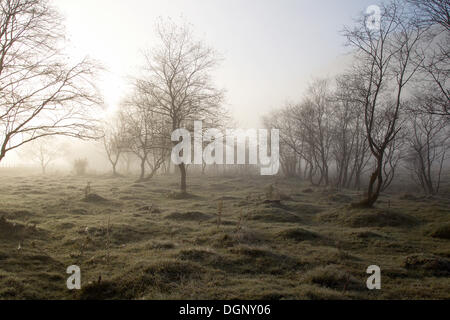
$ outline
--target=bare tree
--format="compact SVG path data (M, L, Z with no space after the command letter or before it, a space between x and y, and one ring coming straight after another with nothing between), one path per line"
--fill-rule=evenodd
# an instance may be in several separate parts
M320 79L315 81L309 86L305 105L306 109L312 117L312 121L309 128L313 130L313 132L310 137L310 147L313 152L315 162L320 172L320 178L318 184L329 185L329 164L331 156L331 148L333 136L332 129L333 107L332 109L331 92L329 86L329 80L325 79Z
M154 103L141 95L136 91L124 104L124 108L120 115L121 120L125 125L125 134L124 143L129 151L133 152L140 159L140 172L139 181L149 180L160 167L165 159L167 155L169 147L170 135L168 131L168 125L166 119L161 115L154 112ZM146 165L149 165L151 172L147 178L145 175Z
M418 22L430 25L439 25L445 29L450 32L450 0L406 0L406 2L412 5L417 9L416 13L417 13Z
M126 149L126 128L123 122L123 118L120 117L110 122L105 124L103 131L103 136L102 140L108 160L112 164L113 175L116 176L117 174L117 165L119 161L121 155Z
M187 125L187 122L194 120L204 120L210 118L220 118L221 110L221 103L223 99L223 92L214 87L211 74L218 62L217 56L214 50L206 46L202 42L195 40L190 27L186 25L177 27L172 21L158 23L157 32L161 45L145 55L147 63L144 69L146 73L136 84L139 92L154 103L153 112L169 119L171 131ZM186 193L186 164L182 162L179 166L181 178L180 188L182 193Z
M367 16L361 18L357 27L352 30L346 29L345 34L350 45L355 48L358 62L355 72L358 76L360 96L363 96L364 116L364 122L369 146L375 161L374 170L370 178L366 199L359 204L370 208L377 201L383 186L383 165L386 151L401 129L398 122L403 104L403 98L405 87L419 68L412 62L416 48L425 31L421 26L413 23L406 10L396 0L391 3L382 7L380 28L376 29L370 28L366 22Z
M405 139L404 131L400 131L395 137L389 145L385 152L382 169L384 178L383 183L381 187L382 192L387 190L390 186L394 180L396 172L401 161L404 159L405 155L404 149Z
M283 113L283 121L286 126L284 130L286 134L280 136L285 137L282 141L290 147L299 157L305 161L304 172L303 176L308 179L311 184L314 184L314 178L316 171L314 156L314 129L312 124L313 122L312 116L313 114L306 109L307 106L304 102L299 104L291 105L286 108Z
M62 156L61 146L57 142L53 137L45 137L40 139L32 141L23 148L19 150L18 155L24 160L30 160L38 164L40 167L43 175L45 175L47 171L47 168L50 163L55 161L58 157Z
M336 92L332 92L327 80L318 80L312 83L304 100L300 104L288 103L283 109L271 113L263 119L267 128L280 128L280 160L284 173L288 176L295 176L303 171L303 177L308 179L313 184L329 184L329 173L333 160L336 165L336 186L341 187L359 186L362 173L368 161L368 146L363 127L363 105L354 95L352 82L353 80L350 76L344 75L338 78Z
M332 121L333 113L331 101L331 93L327 79L320 79L312 82L308 89L307 95L300 104L296 104L288 105L282 115L282 120L277 123L284 131L281 135L282 143L288 146L300 159L305 161L305 173L312 184L329 184L329 165L331 156L332 136ZM319 171L319 177L317 182L314 181L314 177ZM294 157L291 153L290 157Z
M100 102L94 86L90 81L96 68L93 64L86 60L71 65L58 47L58 43L63 37L63 31L59 14L44 0L1 0L0 7L0 161L4 158L6 153L40 137L56 135L63 135L80 138L92 137L95 121L88 115L89 107Z
M333 131L334 140L333 143L333 152L337 170L336 187L353 187L360 189L362 175L369 161L369 147L364 126L364 106L361 98L358 94L356 79L350 74L342 74L336 78L336 82L337 86L334 95L335 105Z
M275 128L280 130L280 144L279 148L280 158L280 164L283 172L286 177L292 177L297 175L298 171L301 171L302 142L301 137L297 135L298 131L296 128L296 121L289 116L289 110L291 106L290 103L281 110L273 111L268 115L263 117L263 122L266 128L269 129Z
M419 65L420 77L417 86L418 88L420 84L420 90L416 90L416 98L421 100L420 106L422 111L429 113L450 117L450 91L449 87L450 75L450 0L406 0L407 3L411 4L414 11L415 19L415 23L427 28L426 38L422 39L423 44L419 54L419 58L416 63Z

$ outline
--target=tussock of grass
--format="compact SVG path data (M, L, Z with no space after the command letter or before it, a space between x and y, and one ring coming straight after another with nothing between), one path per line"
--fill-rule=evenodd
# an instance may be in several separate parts
M255 220L265 222L275 222L294 223L298 223L303 221L300 216L285 209L281 207L275 207L269 204L267 204L252 210L250 221L251 220Z
M169 292L174 290L181 282L187 279L192 279L199 280L204 270L201 266L195 263L187 261L169 260L163 260L142 266L138 266L126 271L126 277L116 278L112 280L100 281L91 282L80 290L78 298L81 299L98 300L111 299L128 299L139 298L145 295L151 295L160 292Z
M304 268L304 264L298 259L296 259L287 255L278 253L268 248L262 247L257 247L245 245L240 245L231 248L227 251L233 255L229 258L226 263L232 266L227 270L235 270L244 273L275 274L284 274L291 273Z
M376 239L383 238L383 236L377 233L371 231L367 231L367 230L365 231L361 231L353 233L357 238L368 239Z
M218 231L211 235L202 235L198 236L194 239L194 243L198 245L208 245L212 247L213 248L228 248L238 244L235 237L235 233L233 232L228 232L217 230Z
M175 200L192 199L198 198L198 196L190 193L186 193L180 192L171 191L167 193L167 198Z
M17 234L22 232L25 227L23 225L14 223L7 220L3 217L0 217L0 235L4 237L9 237Z
M137 183L136 183L132 185L131 186L131 187L136 188L145 188L145 185Z
M348 195L339 193L335 193L328 196L328 200L335 202L342 203L350 203L353 201L353 197L352 197Z
M73 223L69 222L63 222L58 225L59 228L63 230L68 230L76 227L77 226Z
M321 212L322 210L323 209L317 206L304 203L300 202L291 202L292 203L289 203L288 209L292 212L302 216L309 215L314 215Z
M408 227L416 225L420 222L413 217L406 214L398 213L393 211L377 210L376 211L366 212L360 212L356 213L350 217L347 221L348 225L355 227L387 227L385 226L394 227Z
M132 297L124 294L123 290L114 282L110 281L102 281L100 282L94 282L82 287L82 289L79 293L77 298L83 300L101 300L118 299L122 298L123 299L129 299Z
M236 253L240 255L243 255L255 258L262 257L273 257L277 256L276 254L271 251L267 249L253 247L245 246L238 246L240 247L230 249L230 252Z
M304 285L300 288L302 289L302 293L305 298L305 299L316 300L346 300L347 298L345 294L343 293L326 287L322 287L314 285Z
M314 284L320 285L320 286L338 290L364 290L365 288L363 284L364 282L356 278L350 274L343 271L341 266L335 265L328 265L328 266L316 268L308 272L304 276L304 281Z
M411 227L419 224L419 220L412 216L394 211L386 209L370 208L372 209L360 209L345 207L344 207L319 214L318 219L323 222L337 222L342 225L359 228L360 227Z
M434 275L441 276L445 276L450 275L450 260L448 259L429 254L417 254L411 255L406 257L404 263L405 268L430 272Z
M136 242L148 239L153 238L155 233L160 230L151 229L154 231L149 233L150 229L146 229L131 226L123 224L118 225L112 224L109 231L111 240L112 243L117 245ZM101 239L106 240L107 230L104 226L103 228L99 228L94 231L95 236Z
M148 213L161 213L161 211L158 207L151 205L150 206L146 205L139 208L138 211Z
M81 208L73 208L75 209L71 209L70 212L70 213L79 215L83 215L88 213L89 212L85 209Z
M266 235L258 231L254 230L250 230L249 228L244 227L239 230L239 232L234 232L232 236L235 244L241 244L256 245L264 243L269 241L269 237Z
M210 250L198 249L186 249L180 251L177 256L180 260L187 260L201 263L202 264L213 264L217 262L221 257L214 252Z
M226 200L224 201L231 200L240 200L240 198L233 196L219 196L221 197L217 197L216 200Z
M37 229L35 225L26 225L21 223L10 221L0 215L0 238L8 240L13 239L22 239L31 237L42 233L42 230Z
M439 226L436 228L431 232L431 236L434 238L449 239L450 239L450 224L444 224L446 225Z
M198 260L200 261L214 255L214 252L210 251L211 250L195 249L188 249L184 250L180 250L179 255L180 259L185 260Z
M290 228L292 229L287 229L282 231L277 234L277 237L280 238L290 240L299 241L297 242L303 241L310 240L308 241L320 239L321 237L318 233L307 230L300 228Z
M216 231L210 235L203 235L197 238L195 242L201 245L208 245L214 248L228 248L240 245L240 244L251 245L256 245L263 244L271 240L270 236L264 233L260 232L256 230L252 230L246 227L242 227L237 233L235 229L229 231L219 230Z
M17 219L21 220L34 216L35 214L28 210L16 210L6 211L0 210L0 217L3 216L4 218L11 219Z
M163 280L167 282L175 282L180 281L186 277L195 278L200 278L204 268L198 264L187 261L172 260L168 259L169 260L161 260L145 266L142 269L142 274L146 277L156 277ZM139 271L136 271L136 274L139 274Z
M95 193L89 193L83 200L83 201L88 202L97 203L108 202L109 200Z

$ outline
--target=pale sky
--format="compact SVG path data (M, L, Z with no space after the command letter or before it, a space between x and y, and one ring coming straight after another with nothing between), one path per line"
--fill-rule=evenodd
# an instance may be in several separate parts
M109 71L98 85L104 94L107 105L111 110L117 107L122 95L126 94L128 77L135 74L142 62L141 51L155 46L154 26L159 17L172 19L176 22L185 21L193 25L195 35L219 52L224 59L214 76L218 87L226 89L226 104L241 127L258 127L260 118L265 113L283 105L286 100L299 100L308 83L315 77L332 76L344 69L349 60L345 55L349 49L344 47L345 39L339 34L344 25L349 25L360 12L364 12L369 5L377 4L377 0L183 0L53 0L65 18L66 31L71 44L70 53L81 57L87 55L102 62Z

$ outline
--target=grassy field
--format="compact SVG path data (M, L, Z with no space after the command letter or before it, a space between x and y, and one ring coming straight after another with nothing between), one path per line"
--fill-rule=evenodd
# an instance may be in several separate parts
M450 198L426 197L413 194L398 194L382 197L376 208L368 210L352 209L349 204L361 196L354 192L312 187L295 179L285 180L274 177L188 177L190 196L178 200L178 176L158 177L147 183L135 183L132 177L89 176L85 177L6 174L2 172L0 181L0 299L301 299L450 299ZM81 268L82 290L66 289L66 267L76 264ZM374 264L381 267L381 290L366 289L367 267ZM89 180L91 184L90 194L85 198L85 188ZM281 203L266 200L282 198Z

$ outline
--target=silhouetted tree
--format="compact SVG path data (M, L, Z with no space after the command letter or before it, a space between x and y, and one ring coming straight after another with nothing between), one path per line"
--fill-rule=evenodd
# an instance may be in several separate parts
M123 118L119 117L109 122L104 125L102 142L109 162L112 164L113 175L117 175L117 165L119 161L121 155L126 149L126 127L124 122L123 124Z
M163 116L170 120L170 127L172 131L186 125L190 120L204 120L210 118L220 119L221 112L221 103L223 99L223 92L213 85L211 74L218 62L217 56L214 50L206 46L202 42L195 40L190 27L186 25L179 26L170 21L160 22L157 26L157 33L160 45L146 54L145 75L137 81L136 85L138 92L148 99L154 102L152 112ZM186 193L186 164L182 163L178 165L181 175L180 189L182 193Z
M397 1L393 1L381 8L381 15L380 28L376 29L371 28L366 24L367 16L362 17L359 21L359 25L353 29L346 29L345 32L349 45L356 49L357 63L355 69L359 83L358 87L364 97L364 120L369 147L375 161L374 169L369 181L367 197L360 205L371 207L377 201L383 186L383 167L386 151L401 129L398 125L402 107L405 87L419 68L413 62L415 52L425 31L421 26L416 24L401 4Z
M418 53L418 57L415 62L419 68L420 76L419 81L417 81L416 98L422 100L417 106L421 108L419 111L450 117L450 91L449 87L450 71L450 0L406 0L407 3L411 4L414 11L414 23L418 26L426 28L426 36L421 40L423 43Z
M120 118L125 127L124 144L127 150L132 152L140 159L140 172L139 181L149 180L160 167L165 159L170 147L170 138L169 127L166 119L161 115L154 112L154 102L143 97L139 92L136 92L124 102L124 107L120 114ZM149 165L151 171L149 176L145 176L146 165Z
M449 158L450 140L450 124L449 120L433 114L426 114L418 113L415 107L409 111L409 129L406 139L409 150L407 158L407 167L411 172L415 181L426 194L435 194L439 192L443 167L445 160ZM417 99L414 103L418 103Z

